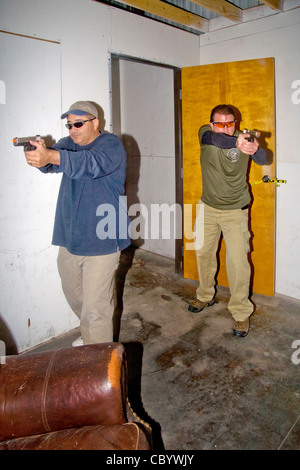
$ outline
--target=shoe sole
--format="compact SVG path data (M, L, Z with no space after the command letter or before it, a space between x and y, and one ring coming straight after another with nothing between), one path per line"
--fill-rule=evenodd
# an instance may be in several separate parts
M78 339L74 341L73 340L72 347L76 347L83 346L83 341Z
M250 327L249 327L248 331L242 331L233 329L233 335L237 337L246 337L248 335Z
M234 330L233 333L234 336L239 337L246 337L248 334L248 332L242 331L242 332Z
M193 313L197 313L201 312L204 308L211 306L214 305L215 301L214 300L207 303L207 304L203 306L203 308L199 309L196 308L190 305L188 308L189 311Z

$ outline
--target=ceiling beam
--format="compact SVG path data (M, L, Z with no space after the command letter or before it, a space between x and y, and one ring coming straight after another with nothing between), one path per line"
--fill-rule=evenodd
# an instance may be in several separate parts
M281 0L259 0L263 3L271 8L275 10L280 10L282 9L281 4Z
M118 0L118 2L138 9L174 22L187 26L203 33L208 32L209 25L209 21L204 18L171 5L160 1L161 0Z
M239 8L232 4L231 4L224 0L191 0L192 2L216 13L221 16L225 17L233 21L238 22L242 22L243 18L243 10ZM263 2L266 3L268 2Z

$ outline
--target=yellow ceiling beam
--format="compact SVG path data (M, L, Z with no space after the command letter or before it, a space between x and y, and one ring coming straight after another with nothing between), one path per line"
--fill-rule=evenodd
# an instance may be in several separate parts
M221 16L225 17L233 21L238 22L242 22L243 18L243 10L239 8L232 4L231 4L224 0L191 0L192 2L216 13Z
M138 9L163 18L186 26L202 32L208 32L209 25L209 21L204 18L171 5L160 1L161 0L118 0L118 2Z
M281 10L281 0L259 0L263 3L271 8L275 10Z

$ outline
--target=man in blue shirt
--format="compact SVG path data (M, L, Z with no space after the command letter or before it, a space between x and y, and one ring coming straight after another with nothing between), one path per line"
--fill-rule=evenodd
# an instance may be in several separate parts
M114 308L113 297L115 273L119 261L120 251L129 246L130 242L128 231L129 221L125 202L123 197L126 174L126 152L119 138L115 135L100 132L97 108L91 102L80 101L73 104L68 111L61 115L61 119L67 118L67 125L69 136L61 139L50 149L46 147L44 141L32 142L36 149L25 153L28 164L39 169L44 173L63 173L57 204L52 244L59 246L58 267L64 293L71 308L80 320L81 338L74 345L113 341L113 316Z

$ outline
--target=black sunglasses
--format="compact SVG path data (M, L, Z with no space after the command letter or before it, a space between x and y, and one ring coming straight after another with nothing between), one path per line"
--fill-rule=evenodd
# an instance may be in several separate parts
M85 122L93 121L96 118L94 118L87 120L83 121L79 121L71 124L72 123L69 123L65 124L66 128L70 130L74 126L75 128L79 128L83 126Z

